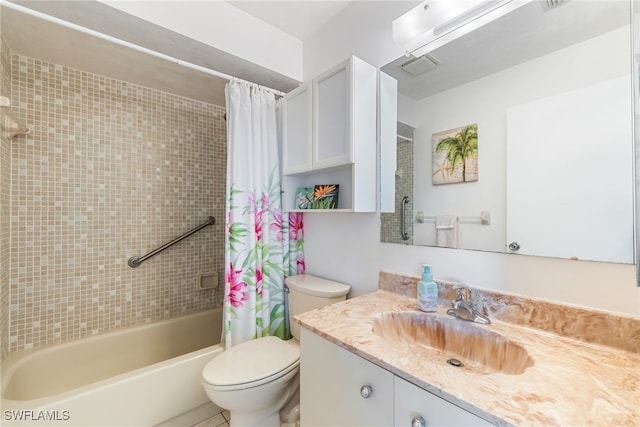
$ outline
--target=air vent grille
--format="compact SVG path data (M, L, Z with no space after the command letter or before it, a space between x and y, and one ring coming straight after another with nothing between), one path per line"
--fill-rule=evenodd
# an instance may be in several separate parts
M436 59L429 55L424 55L416 58L412 58L406 62L400 65L400 68L414 77L428 72L433 70L437 67L439 63Z
M546 3L546 9L549 10L557 7L562 5L563 4L569 0L544 0L546 1L542 3Z

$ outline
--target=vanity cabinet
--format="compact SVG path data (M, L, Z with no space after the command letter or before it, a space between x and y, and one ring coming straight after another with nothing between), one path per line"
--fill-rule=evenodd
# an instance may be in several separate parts
M394 414L394 426L419 427L439 426L444 427L465 426L482 427L494 425L481 418L401 378L396 376L394 380L394 399L395 403Z
M378 366L336 345L306 329L301 327L300 402L300 427L307 427L341 425L348 426L420 427L439 426L491 426L492 424L443 399L438 397Z
M375 212L377 197L376 179L377 159L377 86L378 72L376 68L355 57L350 58L289 93L283 98L283 184L285 211L295 211L296 188L325 184L339 184L338 209L320 210L324 212ZM303 213L310 209L302 209Z
M394 375L387 371L301 327L300 398L300 427L323 426L347 426L388 427L393 425L393 401Z

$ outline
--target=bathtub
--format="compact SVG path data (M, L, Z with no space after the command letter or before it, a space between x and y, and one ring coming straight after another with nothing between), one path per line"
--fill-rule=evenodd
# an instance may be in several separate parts
M217 308L176 318L103 334L23 353L11 353L2 367L2 425L121 426L152 426L210 402L201 386L201 371L206 364L223 350L220 341L222 322L222 308Z

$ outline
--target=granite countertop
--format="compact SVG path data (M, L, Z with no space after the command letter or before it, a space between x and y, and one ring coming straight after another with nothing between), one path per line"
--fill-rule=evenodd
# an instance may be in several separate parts
M505 315L503 310L484 310L492 319L491 325L471 324L447 315L446 299L441 300L442 305L436 313L421 313L409 288L399 292L392 286L386 286L387 290L380 290L296 316L296 321L303 327L440 397L497 425L566 426L640 426L640 353L637 349L640 329L640 319L630 316L621 316L550 303L545 309L549 311L562 309L566 323L589 319L593 325L583 328L588 336L603 325L616 324L618 329L601 332L618 336L623 346L603 345L572 331L559 321L557 313L551 316L555 320L550 332L529 318L515 323L513 313ZM434 316L445 322L461 322L473 328L483 328L483 333L498 334L525 350L530 359L521 373L509 374L476 366L452 367L445 362L451 355L426 347L419 348L400 341L390 342L374 332L384 313L413 313L419 316ZM492 301L508 302L508 296L489 292L485 296L500 295ZM483 307L491 306L491 302L476 291L476 296L483 301ZM450 285L440 283L442 295L449 295ZM418 278L409 278L408 283L416 283ZM522 299L517 297L520 307L524 306Z

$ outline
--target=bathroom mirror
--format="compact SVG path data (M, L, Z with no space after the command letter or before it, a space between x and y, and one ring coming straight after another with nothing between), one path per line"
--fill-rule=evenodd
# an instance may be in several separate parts
M545 1L522 2L508 13L439 47L419 49L421 57L401 57L381 69L398 80L399 91L396 187L396 213L382 214L381 242L435 246L629 264L634 262L633 123L631 61L631 10L630 1L571 0L551 6ZM456 216L455 235L440 239L438 234L452 226L435 227L438 216ZM477 145L462 155L462 139L476 131Z

